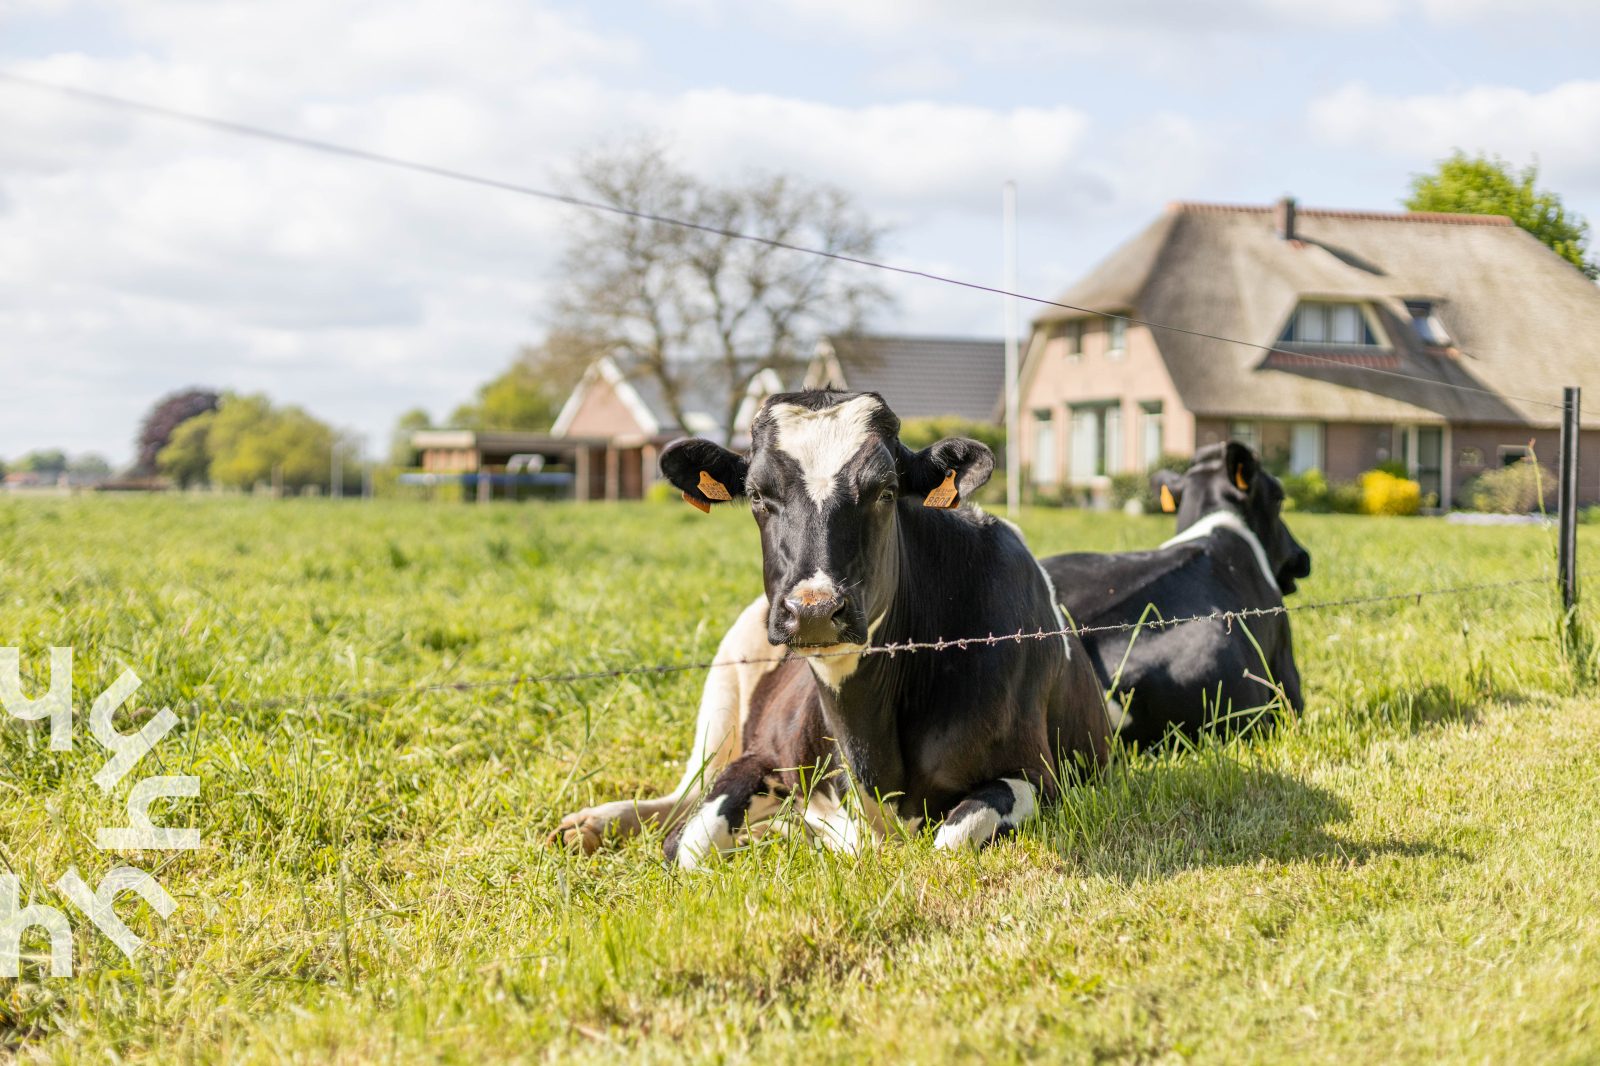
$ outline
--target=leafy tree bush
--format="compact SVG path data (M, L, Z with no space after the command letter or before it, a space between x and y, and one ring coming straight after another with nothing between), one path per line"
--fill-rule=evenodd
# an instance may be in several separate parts
M157 401L143 420L137 442L135 473L148 474L158 471L158 455L168 444L177 428L194 417L216 409L221 398L221 393L210 389L194 388L170 394Z
M417 431L432 428L431 418L425 409L418 407L405 412L398 418L391 438L390 461L397 468L407 468L415 466L418 458L417 453L411 442L413 433Z
M209 430L216 417L216 410L209 410L186 420L172 430L168 442L157 454L154 467L163 475L174 480L182 489L208 482L211 458L207 448Z
M216 411L203 413L175 428L172 442L157 455L158 468L185 485L203 479L218 484L243 488L272 479L274 469L281 467L284 488L296 492L309 485L328 486L334 433L331 428L296 406L275 407L264 393L245 396L225 393Z
M1549 469L1532 461L1524 459L1502 469L1486 471L1468 483L1462 494L1475 510L1505 514L1527 514L1540 510L1541 498L1547 506L1553 506L1556 496L1557 481Z
M1593 280L1600 276L1600 265L1586 255L1590 242L1588 225L1581 216L1566 211L1558 194L1536 189L1537 164L1531 164L1519 173L1496 155L1492 160L1481 153L1473 159L1458 149L1452 156L1439 162L1435 173L1412 176L1411 195L1402 202L1409 210L1466 214L1504 215L1541 241Z
M450 424L456 428L475 429L543 431L552 426L562 406L587 369L605 350L604 344L596 338L558 329L543 345L523 349L503 373L481 386L474 402L462 405L451 415Z
M900 439L910 450L917 451L947 437L966 437L987 445L995 454L998 469L1005 456L1005 430L1003 426L970 420L953 415L919 418L902 421Z

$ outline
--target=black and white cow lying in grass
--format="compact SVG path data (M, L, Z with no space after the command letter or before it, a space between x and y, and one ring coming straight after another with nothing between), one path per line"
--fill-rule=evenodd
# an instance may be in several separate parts
M1061 631L1065 626L1048 580L1013 527L974 508L956 506L989 479L994 457L980 442L948 438L914 454L898 441L899 421L876 394L811 391L772 396L758 413L746 457L699 438L677 442L662 453L661 470L697 506L747 495L761 533L766 597L748 609L719 648L718 660L760 659L755 663L719 668L709 676L688 773L675 796L647 803L623 801L567 815L551 838L590 849L608 834L624 835L648 821L668 825L667 857L692 868L734 847L741 832L790 803L800 805L807 828L832 847L851 851L899 826L913 832L926 821L940 822L936 847L979 845L1020 825L1058 786L1059 774L1105 761L1109 735L1104 698L1082 644L1074 637L1033 638L947 650L861 655L867 645ZM754 633L755 611L765 613L764 642Z
M1277 479L1264 471L1251 448L1230 441L1198 450L1186 475L1159 470L1151 479L1166 508L1177 511L1177 535L1156 550L1107 554L1077 553L1051 556L1042 561L1074 626L1084 629L1166 619L1284 606L1283 595L1294 592L1296 579L1310 576L1311 559L1280 518L1285 492ZM1228 733L1272 717L1255 711L1275 699L1269 676L1297 712L1303 705L1288 616L1282 613L1231 620L1208 620L1131 632L1089 632L1083 636L1100 679L1110 695L1112 715L1121 739L1146 747L1159 743L1174 725L1192 736L1213 724Z

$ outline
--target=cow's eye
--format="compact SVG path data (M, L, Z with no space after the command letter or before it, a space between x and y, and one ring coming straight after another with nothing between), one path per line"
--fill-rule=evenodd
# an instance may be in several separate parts
M884 489L879 496L879 503L893 503L896 498L896 492L892 489Z

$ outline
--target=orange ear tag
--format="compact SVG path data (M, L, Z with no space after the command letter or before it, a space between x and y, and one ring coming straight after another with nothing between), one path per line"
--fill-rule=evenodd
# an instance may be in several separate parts
M709 499L724 502L730 501L732 498L725 486L710 476L708 472L701 470L698 488L700 492Z
M957 507L957 490L955 484L955 471L947 472L945 480L927 495L923 506L947 509Z
M1160 501L1163 512L1173 513L1177 508L1174 498L1170 490L1166 485L1162 485L1160 493Z
M688 492L684 492L682 496L684 500L704 513L710 514L710 504L691 496Z
M1249 492L1249 485L1243 477L1241 472L1236 469L1234 477L1235 483L1241 491Z

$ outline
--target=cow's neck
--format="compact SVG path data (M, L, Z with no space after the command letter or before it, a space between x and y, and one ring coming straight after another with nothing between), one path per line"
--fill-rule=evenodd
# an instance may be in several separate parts
M899 734L898 693L903 687L899 678L910 656L842 654L852 647L838 647L810 660L824 713L825 735L836 741L851 774L870 797L902 791L905 777ZM906 547L897 530L872 581L876 599L869 607L868 647L909 639L900 587L900 575L915 572L905 555Z
M1181 533L1164 542L1160 547L1164 548L1209 536L1218 528L1227 529L1244 539L1250 547L1260 569L1270 587L1277 588L1277 581L1260 540L1241 516L1224 507L1205 515Z

